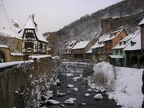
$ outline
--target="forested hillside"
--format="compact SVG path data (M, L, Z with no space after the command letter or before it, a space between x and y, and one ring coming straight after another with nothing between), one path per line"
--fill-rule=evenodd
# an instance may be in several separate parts
M138 23L144 18L144 0L125 0L111 6L105 8L96 12L91 15L87 15L83 16L79 19L74 22L70 23L72 24L67 25L62 29L56 32L56 34L60 39L62 43L65 43L71 40L77 39L80 40L89 40L93 37L96 37L99 33L101 30L101 22L107 22L103 25L105 27L107 26L105 24L110 24L110 28L106 28L109 31L115 30L120 27L122 27L126 29L128 33L133 32L138 27Z

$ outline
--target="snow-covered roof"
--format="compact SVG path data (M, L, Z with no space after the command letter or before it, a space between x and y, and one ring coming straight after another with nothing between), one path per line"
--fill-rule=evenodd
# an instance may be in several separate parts
M143 25L144 23L144 18L139 24L139 25Z
M81 49L86 47L90 41L81 41L77 43L72 49Z
M76 43L78 41L76 40L72 40L74 41L69 41L67 44L67 49L72 49Z
M127 48L124 48L125 51L129 51L132 50L130 51L135 50L140 50L141 48L141 32L139 31L137 31L135 36L134 36L126 47Z
M97 48L104 47L104 45L105 45L103 41L97 41L94 46L90 47L93 49Z
M12 22L12 21L7 13L3 4L0 4L0 35L3 36L8 37L12 37L19 38L20 40L20 38Z
M34 29L37 37L38 39L39 40L47 43L46 39L44 37L38 28L36 23L34 21L34 15L30 15L25 25L20 34L21 34L21 38L23 36L24 30L25 29Z
M119 29L119 30L109 33L103 34L103 35L99 37L98 41L96 42L94 46L92 46L92 49L103 47L104 47L105 43L105 41L111 40L116 37L118 36L118 34L124 29Z
M130 35L125 37L124 39L120 40L118 44L114 47L111 49L122 49L126 47L129 43L130 42L128 42L125 44L124 45L124 41L129 41L133 38L132 37L136 36L133 34ZM120 45L120 43L121 43L121 44Z
M119 55L108 55L112 58L125 58L123 56Z

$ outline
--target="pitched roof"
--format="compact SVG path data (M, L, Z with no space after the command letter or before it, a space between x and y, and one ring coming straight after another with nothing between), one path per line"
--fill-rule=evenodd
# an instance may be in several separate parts
M97 48L104 47L105 43L104 44L103 40L99 41L97 41L94 46L90 47L93 49Z
M126 51L140 50L141 48L141 35L140 31L137 31L135 36L133 37L129 43L126 48L123 49Z
M34 15L30 15L25 25L20 34L21 34L21 38L23 35L24 29L34 29L37 37L38 39L39 40L47 43L46 39L45 39L40 31L37 26L37 25L34 20Z
M2 36L11 37L20 38L12 22L12 21L9 16L5 9L4 5L2 4L0 4L0 33Z
M103 34L103 35L99 37L98 41L96 42L94 46L92 46L92 49L103 47L104 47L105 43L105 41L108 41L113 39L118 36L120 32L124 30L125 29L119 29L117 30L109 33Z
M86 47L90 41L81 41L77 43L72 49L81 49Z
M139 24L139 25L143 25L144 23L144 18Z
M76 43L78 41L76 40L72 40L74 41L69 41L67 44L67 49L72 49Z
M114 47L111 49L122 49L126 47L129 43L130 42L126 42L128 43L124 44L124 41L130 41L132 38L133 37L136 35L132 34L127 36L126 37L119 41L119 43ZM120 42L123 42L123 43L120 44Z

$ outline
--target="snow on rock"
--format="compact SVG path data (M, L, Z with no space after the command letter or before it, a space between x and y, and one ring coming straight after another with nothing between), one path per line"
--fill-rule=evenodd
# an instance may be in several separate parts
M85 96L86 97L90 96L90 93L86 93Z
M52 99L49 99L47 102L51 104L56 105L60 104L60 102Z
M73 88L73 91L77 92L78 90L78 88Z
M97 94L93 97L96 99L103 99L103 98L102 94Z
M58 79L56 79L53 83L54 86L62 84L61 83L59 79Z
M76 81L82 77L74 77L73 80Z
M66 76L70 77L68 76L73 76L73 74L71 73L66 73Z
M74 101L77 99L75 98L70 98L68 99L63 103L68 104L74 104Z
M92 92L93 90L92 89L88 89L87 92Z
M70 88L74 87L74 85L72 84L68 84L67 87Z
M57 95L57 96L61 97L66 95L66 93L60 93L58 90Z
M71 94L71 91L67 91L67 94Z
M87 104L85 103L81 103L81 105L85 106Z

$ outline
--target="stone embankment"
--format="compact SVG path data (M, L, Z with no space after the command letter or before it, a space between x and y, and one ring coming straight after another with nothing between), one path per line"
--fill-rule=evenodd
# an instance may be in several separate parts
M40 96L50 88L50 83L47 83L51 80L56 77L57 74L56 74L59 67L59 61L57 58L51 57L47 57L45 58L33 59L33 62L27 62L13 67L5 70L1 72L0 73L0 107L5 108L21 108L35 106L37 105L40 99Z

